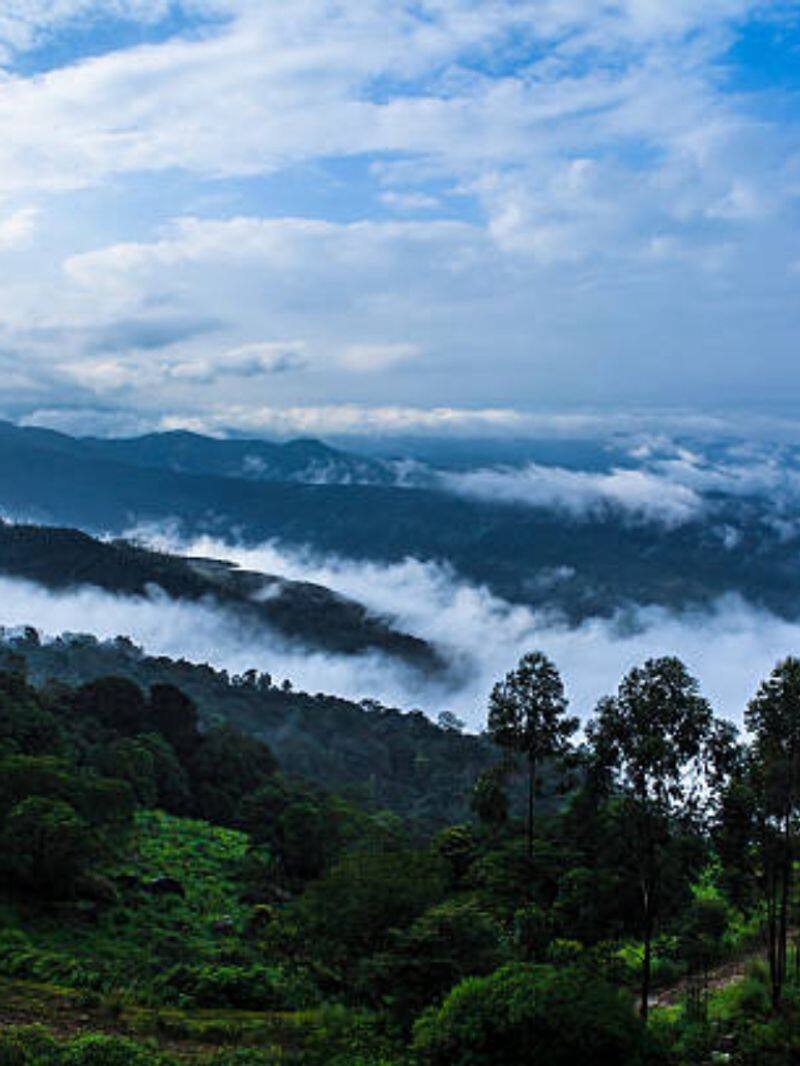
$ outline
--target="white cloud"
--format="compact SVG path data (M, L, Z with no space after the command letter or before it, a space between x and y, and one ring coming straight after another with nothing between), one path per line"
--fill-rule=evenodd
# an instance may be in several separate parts
M181 415L166 415L159 422L165 428L189 428L201 432L217 432L232 429L256 435L302 436L350 435L397 435L408 434L469 436L474 435L503 435L525 430L528 421L524 415L512 409L465 409L441 407L381 406L370 407L355 404L287 407L226 407L216 412L210 411L196 417Z
M607 473L594 473L532 463L522 468L501 467L442 474L439 480L444 488L457 494L496 503L517 504L563 511L576 517L598 516L610 509L619 510L636 519L657 522L669 527L680 525L699 516L704 506L702 498L691 488L646 470L636 469L615 469Z
M726 596L709 608L673 613L661 608L632 608L610 621L593 617L574 629L554 618L502 600L453 574L449 568L411 558L393 565L321 557L268 544L250 549L204 537L186 544L161 530L139 531L152 545L234 560L244 567L322 584L358 600L403 629L433 642L445 651L453 666L446 682L426 681L402 671L398 674L384 662L346 664L339 660L304 662L302 658L284 660L268 654L252 663L292 677L302 687L357 696L370 695L402 707L420 706L434 717L441 709L455 709L475 728L482 728L491 685L526 652L539 647L552 657L563 673L575 711L585 719L601 696L614 690L624 672L651 656L676 654L688 664L720 712L740 722L745 704L777 659L796 652L800 642L800 626L754 608L735 596ZM187 631L173 639L192 647Z
M357 372L378 372L394 366L414 360L420 357L422 353L420 347L414 344L402 343L386 343L382 344L358 344L347 347L343 353L340 360L343 366L350 370Z
M0 252L15 249L28 242L36 229L40 214L39 209L34 207L26 207L18 210L5 217L0 217Z

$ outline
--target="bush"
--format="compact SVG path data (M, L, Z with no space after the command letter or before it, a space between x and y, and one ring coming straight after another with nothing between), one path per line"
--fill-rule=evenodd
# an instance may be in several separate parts
M499 1063L541 1062L551 1066L571 1066L585 1060L589 1048L593 1066L612 1066L645 1063L652 1066L659 1061L657 1049L649 1043L645 1030L633 1013L629 996L576 968L555 969L544 965L509 964L486 978L469 978L455 987L439 1009L431 1009L423 1014L414 1027L414 1048L428 1066L495 1066Z
M145 1046L127 1038L97 1034L89 1034L73 1039L65 1050L61 1059L62 1066L153 1066L166 1065L166 1061L154 1048Z
M55 1041L43 1027L37 1026L21 1027L7 1026L0 1031L0 1066L28 1066L33 1063L37 1066L55 1066L58 1062L58 1047Z

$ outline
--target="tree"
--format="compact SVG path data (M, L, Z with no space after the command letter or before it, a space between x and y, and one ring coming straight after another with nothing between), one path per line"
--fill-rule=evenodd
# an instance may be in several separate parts
M466 727L466 723L459 717L451 711L445 710L438 715L437 722L440 728L446 731L458 733L462 733Z
M766 899L769 958L773 1009L778 1009L786 976L789 911L796 847L797 818L800 813L800 660L790 657L777 664L768 679L762 683L745 714L745 723L752 736L749 765L754 821L761 861L761 887Z
M30 890L37 896L58 898L70 892L75 882L95 852L95 840L87 823L79 816L71 805L61 800L38 796L30 796L15 806L6 817L0 837L5 871L14 883Z
M411 1020L426 1006L441 999L454 985L467 976L489 974L508 959L508 949L504 946L502 926L473 900L449 899L430 908L406 929L391 933L386 949L367 960L361 968L360 979L368 995L378 1006L385 1005L404 1020Z
M201 740L198 711L194 702L179 689L171 684L156 684L150 688L149 711L152 722L157 730L169 742L181 760L191 756L197 748Z
M539 651L524 655L516 668L494 687L490 699L487 729L495 743L523 756L527 762L528 788L527 836L529 857L533 852L534 811L537 775L543 761L564 759L570 749L569 740L578 727L578 719L566 715L568 705L560 675L552 662Z
M647 1018L651 976L652 944L671 846L700 815L717 780L717 768L724 765L723 755L730 738L729 731L715 722L708 702L698 694L698 685L678 658L668 657L648 660L642 667L634 667L620 684L617 696L604 698L597 707L595 720L586 727L596 768L607 777L607 783L627 829L626 840L638 878L642 922L643 958L640 1013Z
M508 767L501 764L483 772L476 781L470 796L470 807L482 825L495 830L504 824L508 818L508 800L505 785Z
M107 676L85 684L76 691L74 697L74 709L77 714L95 719L100 725L118 733L131 735L141 731L146 724L148 716L144 697L138 686L125 677Z

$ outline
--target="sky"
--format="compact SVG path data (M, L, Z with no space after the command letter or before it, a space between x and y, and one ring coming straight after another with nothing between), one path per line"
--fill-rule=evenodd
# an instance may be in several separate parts
M742 412L789 418L800 380L800 3L748 0L295 0L4 0L0 19L0 414L79 432L125 433L161 426L250 433L514 432L586 411Z

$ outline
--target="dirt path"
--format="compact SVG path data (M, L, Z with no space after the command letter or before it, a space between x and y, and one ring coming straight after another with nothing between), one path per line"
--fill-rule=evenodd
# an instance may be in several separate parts
M707 985L710 994L743 980L751 963L766 958L766 949L762 947L754 951L750 951L711 968L708 972ZM702 980L702 975L695 974L683 978L674 984L656 993L651 1000L651 1006L656 1008L674 1006L683 1002L690 988Z

